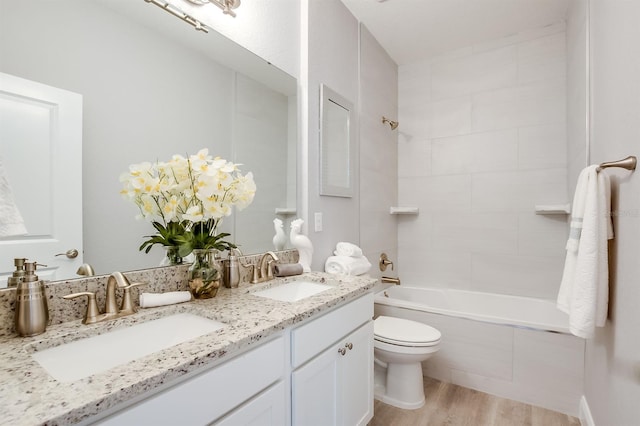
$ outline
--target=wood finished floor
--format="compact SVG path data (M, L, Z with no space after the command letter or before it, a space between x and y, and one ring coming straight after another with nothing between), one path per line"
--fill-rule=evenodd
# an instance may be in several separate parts
M485 393L425 377L424 382L426 402L422 408L417 410L402 410L376 400L374 406L374 416L368 426L460 426L464 425L473 426L581 426L577 418L542 408L490 395Z

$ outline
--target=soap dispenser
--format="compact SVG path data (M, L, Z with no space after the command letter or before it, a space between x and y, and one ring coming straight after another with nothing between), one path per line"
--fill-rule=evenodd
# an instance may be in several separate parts
M36 335L44 332L48 323L49 315L44 283L38 277L35 273L38 265L36 262L30 262L24 261L24 275L22 281L17 285L16 292L15 319L15 329L18 334L23 337Z
M16 287L22 281L25 274L24 268L24 264L27 259L23 258L15 258L14 260L15 270L11 276L7 278L7 287Z

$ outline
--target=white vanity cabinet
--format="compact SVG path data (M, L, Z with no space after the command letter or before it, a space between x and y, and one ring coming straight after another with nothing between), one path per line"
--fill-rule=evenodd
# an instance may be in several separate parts
M366 425L373 415L373 293L368 293L318 317L312 317L301 325L287 329L268 341L223 363L154 392L137 397L137 402L126 407L115 407L83 424L119 426L161 425L276 426L299 426Z
M292 331L292 422L293 426L322 425L343 425L347 426L366 425L373 415L373 346L372 295L366 295L346 305Z
M119 426L160 425L207 425L217 420L231 409L239 407L227 416L232 419L233 423L226 422L221 420L220 424L241 424L282 425L287 423L286 402L288 398L282 385L282 380L285 376L286 345L284 337L280 336L222 364L161 391L94 424ZM233 421L233 414L238 421Z

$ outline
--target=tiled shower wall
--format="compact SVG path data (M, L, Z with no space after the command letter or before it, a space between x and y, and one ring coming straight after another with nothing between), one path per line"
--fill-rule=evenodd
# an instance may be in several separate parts
M562 273L567 217L535 215L535 204L567 203L566 88L566 44L565 23L553 25L466 47L422 62L399 66L399 128L398 149L399 205L420 207L419 215L398 217L398 259L403 283L421 286L440 286L555 299Z

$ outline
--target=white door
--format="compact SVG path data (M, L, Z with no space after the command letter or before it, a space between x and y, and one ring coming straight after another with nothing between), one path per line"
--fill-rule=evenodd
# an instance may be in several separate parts
M6 286L6 279L13 271L13 258L22 257L48 266L39 268L38 276L44 279L73 277L82 261L82 95L6 74L0 73L0 204L0 211L11 212L0 216L0 227L3 231L0 237L0 287ZM24 222L24 228L3 225L20 221ZM71 250L77 250L77 257L64 255Z

